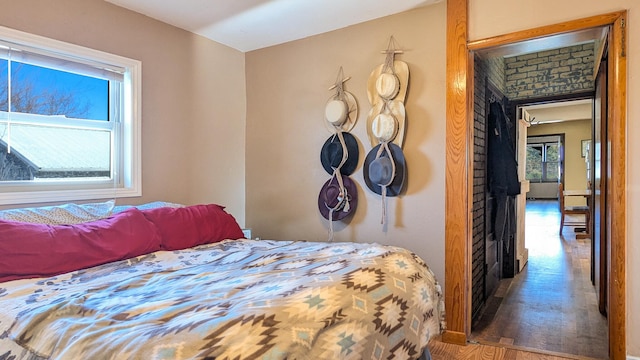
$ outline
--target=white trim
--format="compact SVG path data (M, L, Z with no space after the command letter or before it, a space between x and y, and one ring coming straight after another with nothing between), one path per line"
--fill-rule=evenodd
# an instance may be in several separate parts
M36 125L41 125L49 127L62 127L80 129L105 129L110 130L113 126L113 122L98 120L92 120L69 118L65 116L54 116L33 114L15 113L11 113L11 120L9 120L9 113L5 111L0 111L0 124L5 124L9 123L13 124Z
M640 357L630 356L632 355L627 355L626 359L629 360L640 360Z
M130 61L138 61L124 57L94 49L69 43L41 36L20 31L2 26L0 26L0 42L2 39L9 40L16 44L44 50L54 54L58 54L62 57L70 57L84 63L91 64L97 67L101 65L107 67L110 65L119 67L112 70L119 73L123 68L125 69L130 66Z
M107 189L85 190L44 191L24 192L13 192L0 194L0 205L21 204L48 202L54 202L78 200L110 199L117 198L141 196L142 193L140 188L131 187L133 188Z

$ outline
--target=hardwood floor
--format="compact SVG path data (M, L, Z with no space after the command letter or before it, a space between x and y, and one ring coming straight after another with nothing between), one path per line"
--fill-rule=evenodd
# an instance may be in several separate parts
M432 360L524 360L555 360L578 359L590 359L585 357L566 355L540 351L536 352L519 349L512 346L506 347L502 345L472 344L464 346L452 344L444 343L437 339L430 341L429 348L432 356Z
M607 319L598 310L595 290L590 280L590 239L576 239L572 227L565 227L562 236L558 235L559 219L558 203L554 201L528 201L526 215L526 246L529 250L529 260L523 271L514 278L501 280L498 290L488 302L484 313L472 330L471 340L481 343L496 344L568 354L597 359L608 359L608 338ZM506 357L492 357L497 360Z

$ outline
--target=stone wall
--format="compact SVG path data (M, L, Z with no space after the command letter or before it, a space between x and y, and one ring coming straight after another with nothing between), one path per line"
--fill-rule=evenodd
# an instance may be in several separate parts
M504 58L505 86L505 95L511 100L545 97L585 92L594 90L593 72L594 62L594 43L587 43L558 49Z

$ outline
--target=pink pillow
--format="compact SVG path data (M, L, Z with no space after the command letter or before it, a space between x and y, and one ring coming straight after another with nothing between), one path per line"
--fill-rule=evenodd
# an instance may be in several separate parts
M203 244L218 242L225 239L237 239L245 237L242 230L232 215L228 214L221 205L212 204L198 205L177 208L165 207L143 210L145 216L159 228L163 249L170 250L178 250L192 247Z
M17 279L52 276L109 262L125 259L160 250L160 235L154 224L147 220L139 209L130 209L105 219L73 225L50 225L26 223L0 220L0 282Z

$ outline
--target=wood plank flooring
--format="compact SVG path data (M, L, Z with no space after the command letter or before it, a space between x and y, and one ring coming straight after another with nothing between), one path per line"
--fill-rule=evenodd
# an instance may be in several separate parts
M607 319L598 310L595 290L590 280L590 239L577 239L571 227L565 227L562 236L558 235L559 214L557 201L528 201L526 215L526 246L529 250L529 261L521 273L514 278L501 280L498 290L488 302L484 313L472 330L471 339L476 342L495 344L574 355L596 359L608 359L608 338ZM505 357L488 357L488 359L508 359Z
M439 339L435 339L430 342L429 347L433 360L528 360L555 360L578 359L589 359L583 357L559 354L554 354L550 352L534 352L516 348L512 346L506 347L503 345L469 344L465 346L443 343Z

